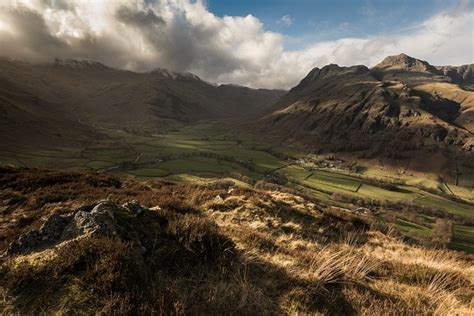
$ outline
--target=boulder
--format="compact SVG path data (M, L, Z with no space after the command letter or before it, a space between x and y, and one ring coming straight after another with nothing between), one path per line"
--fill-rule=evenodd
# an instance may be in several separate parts
M106 200L93 205L89 205L78 208L70 215L63 215L53 214L47 218L39 230L33 230L19 237L16 241L12 242L2 256L25 254L58 244L62 242L86 235L116 235L118 232L118 227L115 219L118 211L127 212L136 215L143 213L145 209L135 202L126 203L123 207L110 201Z
M128 202L124 204L123 203L123 207L127 209L135 215L139 215L143 213L145 209L139 204L135 201L131 201L133 202Z
M29 252L36 249L45 247L49 246L59 239L64 229L67 225L70 218L61 216L57 214L53 214L48 217L39 230L34 230L27 233L19 237L17 241L11 243L8 248L2 256L12 254L20 254Z

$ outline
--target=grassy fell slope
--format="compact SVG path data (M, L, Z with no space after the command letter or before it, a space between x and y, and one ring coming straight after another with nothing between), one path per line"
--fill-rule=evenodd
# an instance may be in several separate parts
M85 205L88 210L104 198L115 211L113 223L117 232L112 235L84 235L2 258L0 273L2 299L0 307L5 313L92 313L97 312L118 313L205 314L282 314L307 313L332 314L386 314L396 312L402 314L467 314L472 312L474 272L471 262L473 256L446 250L429 249L404 242L391 228L379 225L372 217L324 208L301 196L279 191L276 185L273 190L238 188L222 181L202 186L170 183L153 180L141 181L102 174L7 168L1 170L1 250L22 234L40 227L51 214L68 215ZM135 199L142 207L142 211L134 213L118 205Z
M0 58L0 130L3 140L1 144L9 150L18 149L22 144L26 148L42 143L54 142L64 144L77 140L95 140L102 127L137 130L141 133L153 133L174 128L177 125L205 119L240 118L252 116L277 100L284 91L276 90L255 89L226 85L213 85L192 74L186 73L174 73L160 69L146 73L138 73L110 68L97 62L82 60L58 60L50 64L33 64Z
M430 168L447 174L446 165L457 155L473 158L472 146L474 137L472 127L474 106L470 80L460 83L426 62L402 54L388 57L372 69L362 66L342 67L333 64L320 68L315 68L296 86L280 99L269 113L257 122L255 129L289 144L319 152L346 152L359 159L384 158L392 159L394 164L401 159L410 160L412 166L417 168L417 162L421 161ZM437 159L429 159L434 155Z

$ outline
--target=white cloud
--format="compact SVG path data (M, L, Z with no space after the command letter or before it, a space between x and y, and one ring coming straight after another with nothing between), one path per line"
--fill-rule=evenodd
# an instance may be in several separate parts
M427 60L435 65L473 63L473 30L474 12L466 9L434 16L405 32L369 38L350 38L313 43L300 50L285 50L283 44L284 36L280 33L265 31L262 23L256 17L249 15L244 17L232 16L218 17L209 12L203 1L175 0L158 0L150 4L139 1L116 1L18 0L14 2L0 2L0 55L37 62L51 61L55 58L82 58L98 60L110 66L140 71L145 71L160 67L178 71L190 71L212 82L236 83L255 87L288 88L296 84L315 66L319 67L331 62L342 65L363 64L372 66L388 55L404 52L415 57Z
M291 26L292 24L292 20L290 16L291 15L284 15L284 16L280 18L277 22L279 24L281 24L287 26Z

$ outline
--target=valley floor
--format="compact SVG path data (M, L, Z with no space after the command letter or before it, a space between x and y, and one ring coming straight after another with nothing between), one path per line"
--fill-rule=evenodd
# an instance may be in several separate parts
M66 145L60 148L50 148L46 146L15 151L1 150L0 162L21 166L70 170L90 170L145 179L157 178L175 182L204 184L217 178L232 181L241 187L252 187L259 181L277 183L312 197L324 204L352 210L362 207L381 219L394 224L402 233L427 244L431 243L433 229L440 220L451 222L452 237L447 244L451 248L474 253L474 189L446 183L436 175L411 173L401 168L388 168L346 161L333 156L308 154L266 142L253 135L235 129L229 130L224 122L210 122L206 121L180 127L165 133L152 135L146 132L127 129L123 130L100 128L104 137L89 142L81 148L71 148ZM459 163L463 170L460 182L469 184L474 178L473 166L465 163Z

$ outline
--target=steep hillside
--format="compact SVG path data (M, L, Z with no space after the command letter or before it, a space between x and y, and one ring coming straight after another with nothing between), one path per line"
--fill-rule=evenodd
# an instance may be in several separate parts
M383 157L396 158L413 157L417 152L423 160L436 152L443 154L450 152L470 156L474 147L473 135L474 127L474 93L465 86L469 84L469 66L461 67L456 71L446 68L442 71L426 62L402 54L389 57L371 69L364 66L342 67L333 64L320 68L315 68L295 87L279 100L271 111L257 123L260 130L277 138L316 151L333 151L356 152L358 158ZM453 158L446 157L445 161Z
M441 72L452 79L454 83L470 85L474 84L474 63L469 65L455 66L441 66L436 68Z
M22 143L26 146L41 142L62 142L81 141L97 137L100 127L125 128L153 133L165 129L171 128L177 124L197 121L203 119L239 118L252 116L267 105L274 103L283 92L275 90L256 90L243 87L224 85L219 86L210 84L191 74L174 73L161 69L147 73L136 73L113 69L96 62L71 60L57 60L52 64L38 65L2 59L0 63L0 125L3 143L18 146Z
M272 190L241 188L220 180L205 186L177 184L152 180L144 182L94 173L77 173L3 167L0 174L1 239L0 274L0 311L6 314L68 313L75 314L105 313L110 314L213 315L232 314L285 315L304 314L337 315L433 314L468 315L472 310L474 272L470 255L444 250L426 248L403 240L392 228L383 225L370 215L334 208L325 208L303 196L285 192L281 187L273 186Z

